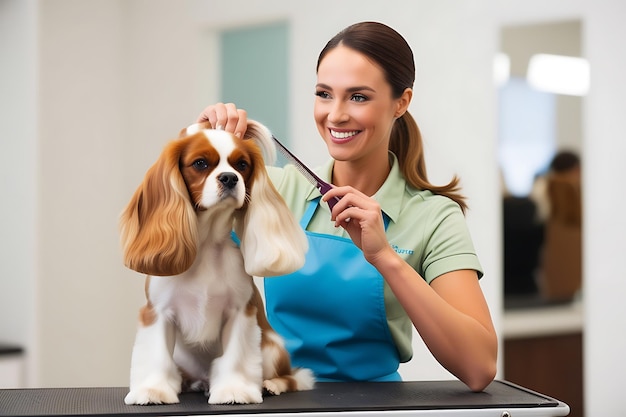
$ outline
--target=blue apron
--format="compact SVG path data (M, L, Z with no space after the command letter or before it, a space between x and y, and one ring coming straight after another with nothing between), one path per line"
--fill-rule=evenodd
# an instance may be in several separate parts
M389 331L385 309L383 278L375 268L366 261L361 251L350 239L305 231L319 204L319 198L310 203L300 223L307 235L309 246L304 267L292 274L279 277L269 277L264 280L267 314L271 325L284 338L294 366L310 368L320 381L399 381L399 354ZM385 228L389 220L385 215Z

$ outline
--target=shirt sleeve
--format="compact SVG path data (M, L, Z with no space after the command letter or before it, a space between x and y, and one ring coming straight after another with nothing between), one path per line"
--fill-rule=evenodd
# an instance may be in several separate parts
M436 199L444 204L437 204L439 207L431 212L430 218L425 229L423 258L422 259L422 267L425 279L429 284L436 278L446 273L458 270L468 269L476 271L479 279L484 275L474 248L464 215L458 205L444 197Z

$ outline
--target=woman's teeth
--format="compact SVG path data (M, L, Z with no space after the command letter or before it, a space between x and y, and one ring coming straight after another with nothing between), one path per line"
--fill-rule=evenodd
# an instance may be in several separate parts
M331 135L335 138L340 139L344 139L355 135L359 132L358 131L354 131L340 132L332 130L330 130Z

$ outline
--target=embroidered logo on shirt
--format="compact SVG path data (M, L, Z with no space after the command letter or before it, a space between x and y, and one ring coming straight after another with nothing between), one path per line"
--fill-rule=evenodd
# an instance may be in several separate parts
M414 250L410 249L404 249L392 244L391 246L394 251L399 254L405 254L412 255L414 252Z

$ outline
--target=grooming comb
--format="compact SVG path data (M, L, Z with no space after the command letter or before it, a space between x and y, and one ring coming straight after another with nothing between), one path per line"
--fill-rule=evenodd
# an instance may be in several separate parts
M329 191L332 187L331 185L324 181L303 163L284 146L276 137L272 135L273 139L278 146L278 149L285 158L289 160L304 177L319 190L322 195ZM334 197L327 202L331 210L339 200L339 197Z

